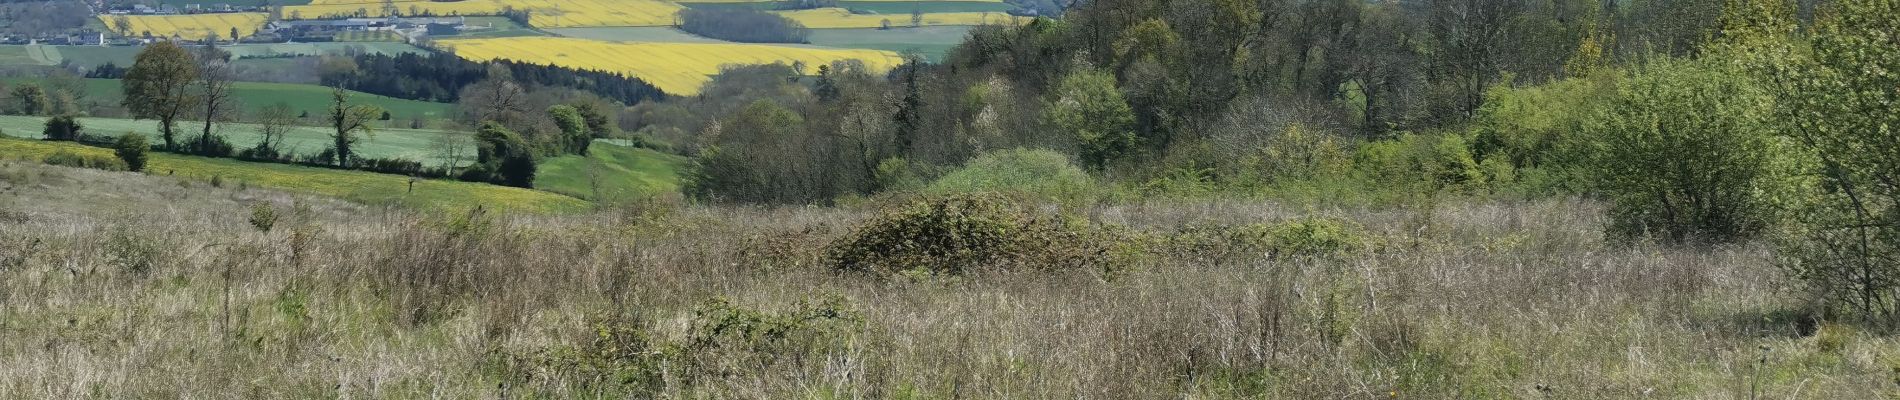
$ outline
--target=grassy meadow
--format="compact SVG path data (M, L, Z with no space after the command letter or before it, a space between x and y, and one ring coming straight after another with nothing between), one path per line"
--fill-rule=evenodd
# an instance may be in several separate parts
M0 45L0 65L33 65L50 66L64 63L75 66L90 68L109 63L122 67L131 66L141 46L109 46ZM284 43L221 45L221 49L232 53L236 64L241 65L263 61L274 61L281 57L302 56L313 56L351 52L390 54L423 52L420 48L401 43L366 42L362 43L325 42L321 43Z
M588 202L570 197L542 191L448 180L414 180L404 176L269 163L244 162L231 159L206 158L154 152L146 169L148 174L201 181L214 181L229 187L261 187L328 196L370 205L394 205L426 210L463 210L479 206L509 211L532 213L570 212L587 208ZM68 143L0 138L0 158L33 162L61 150L81 154L90 154L111 157L111 150Z
M462 132L436 130L378 129L358 143L357 148L364 156L375 158L399 158L419 161L429 165L444 165L449 161L433 146L445 135L470 135ZM91 135L116 136L129 132L145 134L155 143L159 142L157 121L105 118L78 118L86 133ZM296 126L287 133L281 148L295 154L316 154L331 145L331 131L324 127ZM47 117L0 115L0 135L31 139L42 139L42 130ZM239 148L249 148L261 140L258 124L226 123L217 126L214 131ZM202 128L202 123L182 122L179 127L181 138L195 138Z
M232 95L243 112L251 113L279 102L288 104L294 113L321 114L329 108L333 89L316 85L255 82L235 82L232 86ZM394 120L406 120L414 118L433 119L449 117L454 110L451 104L401 99L358 92L349 92L349 100L355 104L368 104L378 106L389 112ZM86 96L82 101L116 105L122 97L121 81L114 79L84 79ZM0 79L10 86L28 82L44 84L45 80L32 78Z
M842 48L855 48L891 51L906 54L919 54L931 61L938 61L952 48L963 41L972 27L966 26L925 26L927 27L882 29L871 28L857 29L813 29L808 39L814 45Z
M603 141L597 141L590 146L588 156L566 155L545 160L539 166L535 185L537 189L558 193L607 204L618 204L676 193L680 190L680 174L688 160L681 156L664 153L649 149L610 144Z
M1884 398L1893 395L1900 342L1847 325L1823 325L1813 337L1800 334L1779 272L1762 242L1696 248L1607 243L1601 204L1571 198L1530 201L1451 200L1423 208L1291 208L1260 200L1215 200L1091 206L1060 211L1073 227L1097 232L1051 246L1102 241L1119 249L1111 268L1000 270L963 276L887 275L833 270L821 255L881 215L879 208L776 208L649 205L568 216L415 213L372 209L300 194L157 177L0 161L0 333L0 397L158 397L1183 398ZM1250 250L1226 228L1276 226L1318 218L1349 226L1351 247L1302 255ZM259 208L278 216L266 231L249 222ZM203 162L161 155L159 169ZM22 141L0 146L17 155Z

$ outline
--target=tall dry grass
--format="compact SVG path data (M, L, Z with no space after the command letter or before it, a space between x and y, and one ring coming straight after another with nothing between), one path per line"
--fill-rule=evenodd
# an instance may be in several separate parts
M1804 336L1799 302L1763 245L1684 248L1604 242L1601 206L1583 200L1455 201L1429 209L1290 209L1259 201L1175 202L1102 207L1076 213L1090 224L1162 241L1198 226L1267 223L1320 216L1359 225L1367 245L1344 254L1289 257L1204 246L1138 246L1115 272L1065 271L949 276L884 276L837 272L821 263L822 248L872 216L868 209L647 207L576 216L424 215L305 197L128 174L11 164L0 165L0 356L0 398L181 397L208 398L361 397L1052 398L1875 398L1895 395L1900 342L1836 324ZM285 215L267 232L246 223L257 202Z

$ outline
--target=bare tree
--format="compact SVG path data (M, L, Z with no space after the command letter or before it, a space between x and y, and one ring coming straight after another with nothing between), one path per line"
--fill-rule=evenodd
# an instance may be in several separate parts
M288 104L283 102L278 102L265 107L257 113L255 121L259 126L259 132L262 138L256 147L261 150L269 150L273 152L282 146L284 138L291 128L296 118Z
M368 105L350 105L345 91L341 87L333 90L333 102L328 114L333 132L335 161L336 165L347 168L351 166L354 156L352 146L358 139L355 133L360 132L366 134L373 133L371 122L376 120L383 112L379 107Z
M123 36L132 36L132 30L133 26L129 18L124 15L118 15L113 18L113 26L118 33Z
M229 121L235 110L235 100L230 91L233 74L232 68L228 60L230 54L216 47L215 32L212 37L207 39L207 44L199 49L196 56L199 72L196 84L198 105L203 125L197 147L199 152L210 152L213 132L215 124Z
M495 121L513 129L520 128L519 124L529 109L526 90L513 80L508 69L500 64L490 64L486 79L470 85L464 89L460 97L460 104L465 121L471 125L478 125L485 121Z
M473 138L464 134L442 134L432 139L431 147L435 152L437 157L445 163L449 168L459 168L471 161L474 155L475 145Z

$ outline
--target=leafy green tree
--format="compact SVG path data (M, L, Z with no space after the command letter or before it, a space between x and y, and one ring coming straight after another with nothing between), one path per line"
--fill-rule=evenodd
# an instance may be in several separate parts
M477 131L477 163L489 171L493 171L500 184L531 189L536 173L535 152L524 138L499 123L491 121L483 124Z
M596 138L609 137L617 128L614 121L608 116L606 108L614 105L603 99L595 98L595 101L575 101L570 105L579 113L591 135Z
M371 124L383 111L378 107L370 105L349 105L345 91L339 87L333 91L333 101L329 111L329 118L333 131L332 135L336 165L346 168L350 167L356 157L352 146L358 140L359 132L365 135L374 133Z
M1811 57L1785 64L1776 79L1786 84L1781 93L1789 132L1820 160L1820 197L1813 208L1804 213L1790 265L1798 275L1816 286L1826 299L1855 310L1870 318L1900 316L1900 132L1900 114L1894 113L1894 104L1900 104L1900 74L1900 5L1890 0L1840 0L1821 13L1810 37Z
M143 171L147 163L150 146L145 135L137 133L125 133L114 144L114 154L125 163L129 171Z
M561 132L562 152L571 154L586 155L593 136L582 114L574 107L566 105L555 105L547 109L549 116L559 128Z
M46 140L65 141L71 141L78 140L81 134L82 126L72 115L61 115L50 118L44 125L43 135Z
M1628 236L1651 235L1675 242L1694 240L1725 241L1748 237L1764 230L1777 220L1778 201L1789 191L1798 189L1788 155L1792 153L1791 144L1777 136L1771 125L1774 100L1769 90L1744 71L1716 62L1661 61L1644 68L1618 84L1616 96L1584 128L1584 136L1592 139L1593 168L1599 188L1611 199L1612 232Z
M198 77L198 64L186 50L169 41L162 41L145 46L139 53L132 67L128 69L123 79L123 106L136 118L156 118L160 124L160 133L166 148L176 148L175 133L175 121L197 104L192 88Z
M1138 145L1138 139L1132 129L1133 113L1120 91L1116 90L1114 77L1108 73L1092 69L1080 69L1064 78L1055 89L1054 95L1043 111L1042 118L1045 124L1078 141L1081 145L1081 159L1091 167L1099 169L1111 162L1131 154Z
M10 95L12 99L15 112L22 115L41 115L49 113L52 109L52 101L45 90L38 85L30 84L22 84L11 91Z
M821 199L830 193L815 187L814 180L826 178L804 173L810 155L797 150L803 148L802 140L807 139L804 129L805 120L793 111L767 100L757 100L725 121L707 135L711 141L701 152L689 174L686 192L696 197L710 200L761 203L799 203Z

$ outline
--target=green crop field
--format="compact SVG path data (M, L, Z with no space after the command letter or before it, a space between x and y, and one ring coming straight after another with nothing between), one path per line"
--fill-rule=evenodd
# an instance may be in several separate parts
M535 186L540 189L605 203L615 203L663 193L677 192L680 186L679 173L687 161L684 157L663 153L649 149L617 145L607 141L596 141L590 148L588 157L569 155L545 160L539 167ZM600 186L597 195L594 184L597 180Z
M307 112L314 115L323 113L330 105L332 89L316 85L254 82L236 82L232 89L239 105L247 114L279 102L287 103L296 113ZM400 99L357 92L350 92L351 102L378 106L391 113L392 120L407 120L413 118L433 119L449 117L454 107L450 104ZM116 105L122 96L121 81L110 79L86 79L86 100ZM24 82L44 83L43 79L29 78L9 78L0 80L8 85L17 85Z
M485 38L531 36L543 36L547 34L533 28L521 25L505 17L483 16L466 17L465 27L475 29L465 31L461 33L448 36L459 38Z
M916 53L931 61L939 61L948 51L965 38L972 27L964 26L936 26L932 27L881 29L870 28L862 29L813 29L808 39L811 45L841 48L856 48L895 51L901 53Z
M29 51L28 46L10 45L8 46L0 46L0 65L50 65L32 56Z
M141 47L133 46L115 46L109 47L89 46L11 45L0 45L0 65L57 65L64 61L80 67L92 67L108 63L124 66L131 65ZM362 53L393 54L426 52L421 49L404 43L390 42L329 42L325 43L286 43L229 45L220 47L232 53L234 58L310 56L351 52Z
M132 64L140 48L127 46L102 47L98 46L48 46L59 53L62 59L74 65L88 68L109 63L124 67ZM0 46L1 50L20 46Z
M388 31L351 31L349 32L340 32L334 38L339 42L403 42L404 38L400 35L394 32Z
M405 53L425 53L426 51L414 46L404 43L368 42L325 42L321 43L295 43L247 44L221 47L225 50L231 52L234 58L257 57L309 56L345 53L400 54Z
M557 35L576 38L609 41L675 43L729 43L719 40L690 34L671 27L586 27L584 28L556 28L546 30Z
M445 165L446 161L433 148L435 143L445 135L467 135L466 133L434 130L379 129L357 144L357 150L366 157L381 158L398 158L420 161L432 166ZM79 118L84 133L91 135L116 136L129 132L145 134L155 143L159 142L157 122L150 120L115 119L105 118ZM284 138L283 150L299 154L312 154L320 152L331 144L330 132L322 127L294 127ZM40 138L46 118L29 116L0 116L0 135L32 139ZM259 142L258 126L253 124L229 123L218 127L216 132L238 148L248 148ZM179 127L181 139L195 137L201 132L202 124L184 121Z
M544 191L448 180L412 180L405 176L267 163L258 163L160 153L152 153L146 173L206 180L215 178L226 185L247 185L327 195L367 204L398 205L422 209L445 210L465 209L480 206L495 209L547 213L584 210L588 205L587 201ZM59 150L110 157L111 150L70 143L15 139L0 137L0 158L39 160Z

